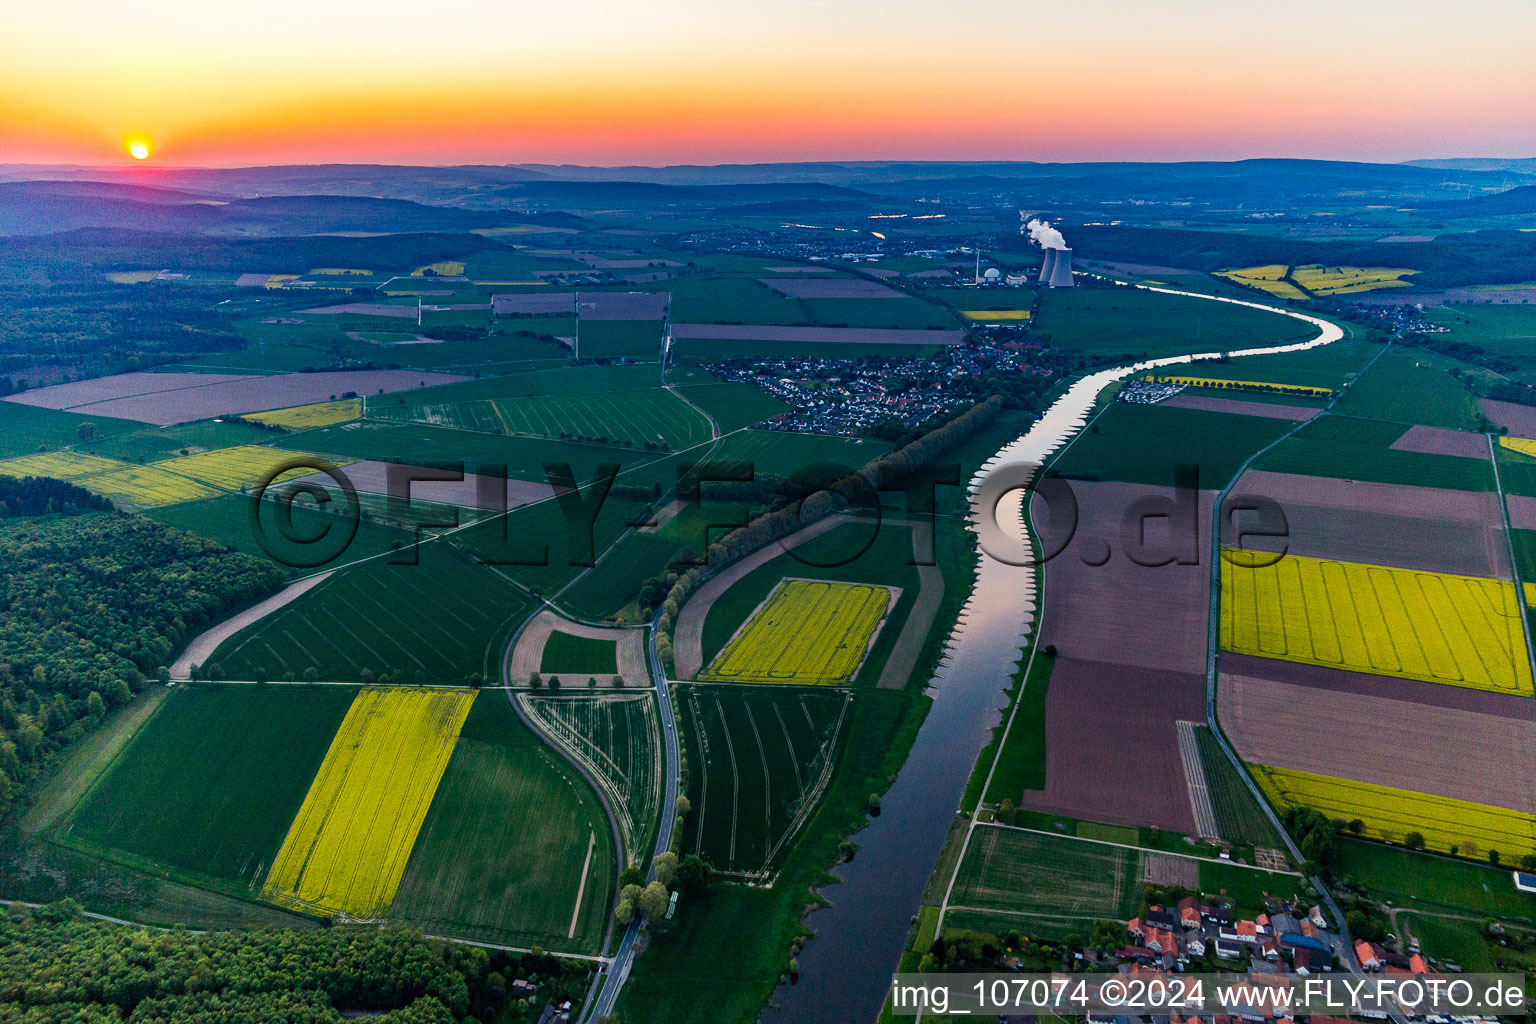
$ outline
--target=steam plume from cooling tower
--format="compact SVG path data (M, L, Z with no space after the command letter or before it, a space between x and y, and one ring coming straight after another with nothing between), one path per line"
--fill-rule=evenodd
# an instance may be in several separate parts
M1030 219L1025 226L1031 240L1045 249L1063 249L1067 248L1064 237L1060 231L1052 227L1049 222L1036 219Z

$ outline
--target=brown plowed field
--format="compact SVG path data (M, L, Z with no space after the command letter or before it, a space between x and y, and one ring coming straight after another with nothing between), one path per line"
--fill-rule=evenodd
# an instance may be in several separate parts
M1512 403L1483 399L1481 405L1484 412L1496 425L1507 428L1509 433L1516 436L1528 438L1536 438L1536 407Z
M1413 425L1389 447L1394 450L1431 454L1455 456L1486 460L1490 457L1487 437L1483 434L1421 425Z
M1222 673L1219 679L1219 716L1239 755L1251 762L1536 813L1536 780L1529 769L1536 761L1536 722L1528 715L1518 718L1301 685L1247 675Z
M1199 564L1143 566L1128 558L1122 540L1122 521L1139 498L1172 498L1172 488L1129 483L1071 481L1078 504L1078 526L1068 546L1047 564L1045 589L1049 611L1042 620L1042 643L1054 644L1063 657L1178 672L1201 673L1205 667L1209 597L1209 528L1214 492L1199 492L1199 540L1192 546ZM1168 520L1147 519L1144 560L1149 562L1168 550ZM1102 559L1106 543L1111 553L1102 565L1087 564ZM1044 537L1060 536L1045 528Z
M1192 835L1196 828L1179 751L1176 721L1204 719L1204 677L1198 673L1179 673L1059 657L1053 667L1046 705L1047 754L1046 789L1022 794L1020 807L1124 825L1149 825ZM1054 604L1047 618L1057 616Z
M1320 410L1308 407L1181 393L1157 403L1162 406L1295 421L1306 421L1315 417Z
M1228 508L1243 497L1262 496L1277 502L1285 513L1289 535L1286 539L1248 537L1242 546L1255 550L1285 550L1298 555L1395 567L1501 579L1510 578L1502 517L1495 494L1252 471L1246 473L1230 491ZM1235 547L1237 538L1229 523L1222 543ZM1251 521L1239 518L1239 526Z
M1243 675L1274 680L1286 684L1347 693L1363 698L1400 701L1454 709L1501 717L1517 718L1536 717L1536 702L1524 696L1318 666L1222 651L1217 657L1220 674Z

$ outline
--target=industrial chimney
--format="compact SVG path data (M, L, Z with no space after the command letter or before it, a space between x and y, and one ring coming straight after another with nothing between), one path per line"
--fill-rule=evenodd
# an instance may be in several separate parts
M1056 254L1051 264L1049 284L1052 288L1061 287L1073 287L1071 249L1065 248L1057 250L1051 250Z
M1045 248L1042 252L1042 263L1039 275L1037 279L1040 284L1050 284L1052 269L1056 259L1056 250L1051 248Z

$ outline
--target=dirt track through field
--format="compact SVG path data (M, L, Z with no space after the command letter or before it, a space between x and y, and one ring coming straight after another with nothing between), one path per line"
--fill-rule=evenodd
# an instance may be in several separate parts
M704 623L709 611L721 595L744 576L782 554L818 537L849 520L844 516L834 514L757 551L735 563L709 580L695 592L679 613L673 634L675 679L693 679L703 667L702 638Z
M331 570L292 583L276 594L210 628L192 640L170 668L172 680L185 680L189 678L192 664L202 665L225 640L258 621L276 612L326 580L333 574Z
M943 599L945 586L942 572L937 565L917 565L916 569L920 582L920 588L905 622L881 672L877 687L887 689L900 689L904 687L922 654L929 632ZM914 525L911 530L915 558L921 555L921 527Z
M1219 678L1221 723L1245 761L1536 813L1536 784L1529 767L1536 762L1536 721L1299 685L1259 677L1222 673Z
M534 673L539 672L546 644L551 634L557 631L579 637L616 642L618 676L628 688L647 688L651 685L646 667L644 635L640 630L592 626L567 620L545 608L532 620L519 636L509 662L508 681L517 684L526 683ZM600 683L610 682L613 676L597 673L582 673L599 679Z

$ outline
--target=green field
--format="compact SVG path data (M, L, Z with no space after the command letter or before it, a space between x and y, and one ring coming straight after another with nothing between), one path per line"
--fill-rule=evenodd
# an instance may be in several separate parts
M744 461L753 464L756 474L786 477L822 464L831 464L849 471L856 470L890 450L891 446L883 442L779 431L747 430L727 435L711 455L713 461Z
M722 432L748 427L786 411L789 407L778 399L752 384L741 382L723 382L711 384L684 385L677 388L678 394L713 418Z
M1293 318L1238 305L1122 287L1097 288L1050 289L1042 292L1030 333L1037 341L1047 338L1054 347L1076 351L1095 362L1115 360L1123 356L1143 358L1272 346L1310 339L1318 332L1310 325Z
M144 424L128 420L86 416L36 407L8 401L0 401L0 457L7 458L45 450L53 450L68 446L79 446L82 450L95 451L97 445L104 445L112 438L144 428ZM82 444L78 428L85 423L93 424L96 441Z
M987 827L974 830L950 896L951 907L984 912L992 921L992 930L1028 930L1032 914L1091 921L1100 919L1123 920L1135 915L1141 892L1137 884L1139 855L1135 850L1003 827Z
M1454 964L1466 971L1477 972L1493 972L1496 968L1488 943L1480 935L1476 921L1450 920L1415 913L1407 918L1407 929L1419 942L1424 955L1440 962Z
M553 594L575 578L591 561L599 559L643 513L643 503L609 495L597 511L589 534L579 526L574 532L558 501L544 501L517 509L505 517L488 520L455 534L452 540L476 558L491 561L501 575L546 595ZM511 562L536 564L499 564Z
M1345 838L1339 842L1339 876L1402 904L1406 902L1464 911L1481 916L1507 917L1536 922L1536 894L1521 893L1514 888L1511 871L1464 860L1410 851L1401 847Z
M623 358L652 361L659 360L662 336L662 320L599 320L583 319L578 322L577 341L577 353L580 359L618 359Z
M502 694L487 692L472 707L418 837L391 909L391 920L436 933L506 944L540 945L552 950L596 953L608 926L615 887L616 857L610 830L597 799L580 775L526 729Z
M1462 306L1446 306L1425 310L1426 319L1449 328L1451 340L1476 346L1493 355L1519 359L1528 366L1536 350L1536 307L1525 305L1466 305Z
M996 761L991 783L984 797L990 803L999 804L1006 799L1018 803L1024 791L1044 788L1046 761L1046 700L1054 659L1040 655L1034 661L1013 715L1013 719Z
M365 518L359 522L357 532L345 548L333 544L323 553L335 555L315 568L296 568L293 563L303 564L320 555L319 546L302 543L305 539L320 536L323 531L336 531L334 537L343 538L347 520L297 500L292 507L292 528L286 533L275 527L271 511L264 510L262 533L258 534L250 519L251 497L237 495L224 495L150 510L147 514L153 520L224 544L261 559L272 561L294 577L389 551L394 543L409 544L412 535Z
M164 687L149 687L135 697L132 702L109 716L102 727L69 750L59 770L35 791L32 802L21 822L22 830L29 834L44 830L75 807L89 790L112 765L122 750L154 714L171 691Z
M1335 477L1374 482L1437 487L1475 491L1494 489L1491 464L1470 458L1392 450L1390 445L1408 429L1404 424L1326 414L1313 420L1255 462L1253 469L1275 472Z
M420 545L420 565L395 565L382 558L342 571L288 605L225 641L208 660L228 679L252 679L262 669L274 680L292 672L297 679L313 668L321 681L357 681L366 669L377 677L387 672L393 682L461 684L474 674L493 678L507 634L528 613L529 600L491 567L482 566L441 542Z
M1222 838L1234 843L1281 849L1282 844L1238 772L1222 752L1208 726L1202 725L1196 728L1197 744L1212 806Z
M1266 896L1289 900L1293 898L1304 899L1311 893L1300 877L1258 870L1218 860L1202 860L1199 864L1200 888L1206 895L1223 897L1233 903L1235 915L1254 916L1264 911Z
M698 853L720 872L751 876L772 875L804 828L836 770L844 727L853 703L852 695L793 688L680 686L678 715L689 752L687 794L693 809L684 820L681 853Z
M603 791L617 819L629 863L643 864L651 848L659 817L663 786L660 726L654 697L651 693L585 694L550 696L522 693L516 696L526 714L538 720L546 734L556 737L557 743L570 758L587 769Z
M1248 356L1235 359L1204 360L1153 372L1235 380L1247 380L1325 388L1337 391L1342 388L1381 350L1379 345L1346 338L1337 342L1309 350ZM1259 400L1273 401L1281 396L1263 395ZM1222 397L1239 397L1223 393Z
M705 278L679 282L673 286L671 319L675 323L704 323L923 329L935 328L954 329L957 325L954 317L941 307L912 298L831 298L791 299L755 280L744 278Z
M576 617L589 620L602 620L615 617L632 605L642 582L665 569L672 556L678 549L675 543L660 535L631 531L601 558L595 567L577 580L560 595L559 603Z
M138 865L165 864L192 879L250 896L271 863L356 692L353 687L214 685L180 686L120 755L111 772L90 791L59 838L64 842L124 854Z
M1200 488L1217 490L1227 484L1249 456L1280 437L1295 424L1289 421L1188 409L1117 402L1105 409L1052 464L1053 471L1068 478L1130 482L1172 487L1176 465L1198 465Z
M413 422L485 432L526 435L560 439L599 439L636 447L655 445L681 449L709 440L710 432L706 419L667 390L657 389L554 396L532 396L515 399L479 399L446 403L370 404L370 418Z
M231 420L205 420L175 426L152 428L112 436L81 448L94 453L131 462L153 462L178 456L182 454L240 445L269 443L275 438L274 432L249 423Z
M1342 415L1472 431L1486 430L1487 425L1476 398L1446 367L1456 365L1422 350L1393 347L1377 358L1367 371L1342 394L1333 410Z
M616 643L612 641L578 636L564 632L556 631L550 634L543 652L540 671L546 674L566 674L570 675L613 674L617 673ZM581 680L566 680L573 684Z

